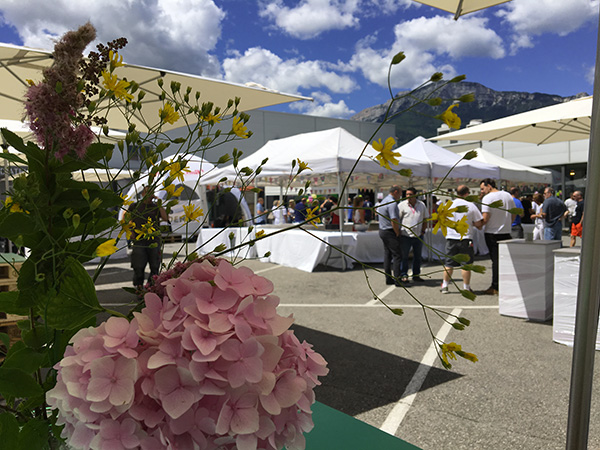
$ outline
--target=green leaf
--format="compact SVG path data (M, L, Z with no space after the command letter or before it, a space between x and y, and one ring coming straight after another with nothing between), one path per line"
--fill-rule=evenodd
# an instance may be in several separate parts
M397 171L399 175L406 177L411 177L412 175L412 169L401 169Z
M7 412L0 414L0 442L2 442L2 448L9 449L16 449L18 445L19 425L14 415Z
M470 256L466 254L459 254L452 256L452 259L457 262L460 263L465 263L469 261L470 260Z
M48 423L40 419L31 419L23 426L19 434L19 449L42 449L48 443L49 431Z
M471 271L482 274L486 272L486 268L484 266L471 264L466 264L461 267L462 270Z
M19 235L24 235L33 233L36 229L34 219L29 214L18 212L7 214L0 222L0 235L8 238L14 241Z
M8 161L13 163L27 165L27 162L18 156L17 154L5 152L0 152L0 158L6 159Z
M33 377L21 369L0 367L0 393L5 397L23 398L28 397L42 395L43 391L40 385L35 381Z
M460 290L462 296L472 301L474 301L476 298L476 294L467 289L462 289L464 290ZM465 323L460 317L459 320L463 325L469 325L469 323Z
M395 315L402 316L404 313L403 309L399 308L396 308L392 309L392 311Z
M34 373L38 369L42 367L42 364L46 358L46 355L26 346L24 342L18 341L13 344L8 353L2 367L9 368L16 368L21 369L30 374Z
M497 200L488 205L491 208L502 208L504 205L503 201L501 200Z
M0 340L8 350L10 347L10 339L7 333L0 333Z
M19 291L6 291L4 292L0 292L0 311L10 314L25 315L29 313L28 309L21 306L19 306Z
M67 330L78 329L85 323L96 316L97 313L104 310L100 305L97 298L95 288L91 278L81 263L74 258L69 258L65 263L65 268L61 276L59 291L56 297L49 299L45 316L44 317L49 326L58 329L63 329Z

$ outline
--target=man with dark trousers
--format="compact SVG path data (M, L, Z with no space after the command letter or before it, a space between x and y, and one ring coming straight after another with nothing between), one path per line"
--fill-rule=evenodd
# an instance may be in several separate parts
M384 271L386 275L386 284L391 285L402 286L400 282L400 265L402 257L400 238L400 227L399 214L397 206L397 201L401 198L402 192L399 186L395 185L390 188L389 193L381 202L376 209L376 213L379 221L379 235L383 242L384 248Z

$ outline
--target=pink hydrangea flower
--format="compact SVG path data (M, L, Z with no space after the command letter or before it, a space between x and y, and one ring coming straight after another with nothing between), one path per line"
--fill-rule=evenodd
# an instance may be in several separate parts
M314 388L328 371L325 360L305 342L301 344L290 329L293 317L282 317L275 311L280 299L272 295L273 284L246 268L236 268L226 261L212 258L179 266L167 275L154 278L162 284L151 288L145 295L145 306L131 322L121 318L112 318L98 327L81 330L73 337L62 361L55 366L58 372L57 384L47 395L48 404L59 411L57 423L64 424L63 435L72 449L124 449L139 448L143 450L176 449L271 450L304 448L304 434L312 429L311 406L314 401Z

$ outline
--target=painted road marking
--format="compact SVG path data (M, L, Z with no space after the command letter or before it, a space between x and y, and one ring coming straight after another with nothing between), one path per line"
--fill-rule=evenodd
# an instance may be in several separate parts
M403 420L413 403L417 394L421 388L429 371L437 358L436 344L434 339L421 361L419 366L405 390L401 398L396 404L385 420L380 429L392 435L395 435ZM435 337L443 342L446 338L452 329L452 323L456 321L452 316L448 316L448 322L444 323L438 332ZM458 317L462 311L459 307L452 310L451 314Z

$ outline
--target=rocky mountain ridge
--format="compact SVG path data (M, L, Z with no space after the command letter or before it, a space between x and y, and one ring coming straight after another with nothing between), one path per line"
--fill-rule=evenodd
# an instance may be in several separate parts
M583 97L589 94L583 93L567 97L549 94L511 91L496 91L479 83L462 81L458 83L450 83L441 88L434 96L438 96L444 99L454 99L470 93L474 94L475 100L469 103L461 103L459 107L454 110L461 118L463 127L469 124L471 120L479 120L486 122L522 112ZM437 128L441 125L440 121L432 117L442 112L452 101L445 101L441 106L432 107L425 104L417 106L410 111L402 113L388 120L395 125L398 145L402 145L417 136L431 137L437 134ZM369 122L382 122L391 100L383 104L377 105L364 109L350 119ZM397 100L392 107L390 116L400 113L413 104L414 100L407 97ZM426 98L439 85L431 84L416 91L413 97ZM396 97L400 97L407 92L399 92Z

